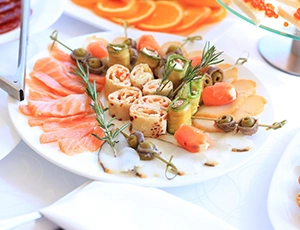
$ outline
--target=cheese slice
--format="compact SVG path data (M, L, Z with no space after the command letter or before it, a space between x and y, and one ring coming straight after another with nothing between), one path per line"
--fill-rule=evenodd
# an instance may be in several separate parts
M296 8L296 9L300 7L300 0L277 0L277 2L280 2L288 6Z
M296 18L295 19L294 13L296 12L297 8L296 8L282 4L279 4L278 7L278 14L283 18L292 24L299 30L300 30L300 20ZM300 7L299 5L298 8Z
M265 15L265 11L261 10L261 11L254 8L249 2L245 2L244 0L232 0L232 1L242 12L248 16L255 25L260 25L263 20L266 16Z

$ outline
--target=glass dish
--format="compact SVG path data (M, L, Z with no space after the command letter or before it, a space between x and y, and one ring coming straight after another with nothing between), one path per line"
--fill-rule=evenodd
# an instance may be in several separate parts
M274 36L266 36L260 39L258 46L258 49L263 58L270 64L274 67L284 72L298 76L300 76L300 66L296 63L300 63L300 31L289 23L289 26L284 26L285 19L280 17L276 19L272 18L266 18L258 27L266 30L276 35ZM226 4L221 0L217 0L218 3L225 8L230 12L238 17L251 24L255 25L255 23L239 9L236 5L232 4ZM280 34L282 36L275 36Z

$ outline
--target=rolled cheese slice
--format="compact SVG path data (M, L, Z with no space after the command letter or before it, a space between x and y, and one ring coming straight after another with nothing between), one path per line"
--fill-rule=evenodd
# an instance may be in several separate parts
M137 104L147 104L155 106L157 106L162 109L165 110L167 110L169 105L171 102L171 101L168 97L160 95L145 95L143 96L137 100Z
M140 98L142 97L142 93L140 89L136 87L126 87L128 88L123 88L113 92L108 95L108 103L109 115L116 118L116 119L124 121L125 120L129 120L129 110L130 106L134 103Z
M119 64L114 64L116 65L113 65L108 69L106 74L105 89L105 94L106 98L111 93L119 89L124 88L131 86L130 77L130 70L126 67Z
M167 112L157 106L155 106L147 104L133 104L130 108L129 112L131 123L130 130L131 132L138 131L142 132L143 133L145 137L153 137L155 138L161 135L166 133L167 123Z
M161 79L153 79L155 80L151 80L144 84L143 89L142 88L143 95L156 95L154 94L162 95L166 96L167 95L173 90L173 83L170 81L167 83L163 85L161 85ZM161 88L157 94L157 90L159 87Z
M133 68L130 74L130 79L132 86L138 87L138 88L142 89L143 85L147 82L153 79L154 79L153 73L148 64L144 63L140 63Z

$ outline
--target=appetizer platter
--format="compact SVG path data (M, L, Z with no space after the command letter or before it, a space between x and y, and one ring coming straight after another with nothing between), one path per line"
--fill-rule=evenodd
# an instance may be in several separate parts
M268 199L268 213L272 224L275 229L299 229L300 225L299 210L300 208L297 201L299 194L300 188L299 181L300 169L299 144L300 132L298 132L292 139L281 157L276 168L272 178L269 190Z
M52 24L60 17L63 12L65 1L63 0L56 0L52 1L48 0L42 1L34 0L30 2L31 14L29 24L30 22L30 26L29 33L31 35L43 30L43 29L47 28ZM20 30L18 26L13 29L6 32L0 34L0 44L1 44L12 41L18 39L20 34ZM13 4L18 1L13 1L13 2L9 4Z
M67 170L92 179L104 181L132 183L145 186L168 187L197 183L223 175L241 166L257 155L270 135L269 124L274 124L272 103L266 89L255 75L241 63L237 62L241 57L233 58L218 50L208 42L198 41L196 37L190 38L154 32L150 34L145 32L131 31L127 34L114 32L107 32L80 36L68 41L60 41L56 30L51 36L53 44L49 40L49 47L30 61L28 65L27 88L26 101L18 102L11 98L8 99L8 108L11 119L23 140L36 152L51 162ZM183 70L188 70L198 76L198 70L205 59L210 60L211 56L215 56L209 66L224 74L224 78L217 73L214 78L224 89L230 84L230 89L226 91L225 105L209 96L205 99L204 95L210 95L209 87L202 88L202 98L209 105L196 107L194 111L185 109L191 102L186 103L175 89L180 89L183 96L184 88L176 80ZM151 91L153 87L145 87L150 81L161 80L163 86L159 92L168 89L169 80L164 82L165 76L172 78L172 84L181 86L170 90L175 98L169 98L158 93L150 95L142 91ZM75 134L68 122L63 122L65 126L53 133L53 129L42 119L56 116L78 121ZM236 122L229 116L234 128L229 131L216 125L221 120L227 123L228 116L223 111L228 111L237 118L244 118L246 114L254 114L246 119L240 119ZM137 43L138 54L132 52L130 57L136 57L128 62L127 56L122 53L128 49L128 41ZM163 56L168 60L157 72L157 66L152 70L151 62ZM52 72L62 71L68 80L57 84L58 79L49 78ZM240 121L246 122L250 119L252 123L249 127L256 127L256 131L243 131L245 125L239 126ZM94 59L97 55L106 57L100 67L106 67L105 72L98 68L99 59ZM176 46L182 48L183 54L170 52ZM61 113L76 110L81 112L66 116ZM210 85L211 76L204 77L197 80L205 80ZM176 60L172 68L167 67L170 60ZM174 68L184 62L188 68ZM96 113L97 121L94 115L81 119L83 115ZM56 92L47 91L52 84ZM197 137L195 142L191 142L193 135ZM93 135L84 134L77 138L83 131ZM154 102L160 103L155 105L148 105ZM79 56L88 58L79 60ZM87 131L88 125L93 130ZM39 109L48 107L47 111ZM146 45L157 45L151 48ZM144 61L150 56L149 62ZM149 73L153 73L148 80ZM40 82L47 82L46 86ZM148 151L143 152L140 147ZM192 62L196 62L193 68ZM184 124L186 117L188 121ZM132 60L135 64L131 65Z

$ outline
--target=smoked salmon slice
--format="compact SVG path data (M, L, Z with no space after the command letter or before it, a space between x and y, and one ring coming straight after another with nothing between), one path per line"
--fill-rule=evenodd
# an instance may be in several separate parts
M43 123L43 130L46 132L53 131L61 129L77 127L84 126L92 126L90 125L96 126L97 124L96 118L95 116L92 116L88 117L83 117L82 119L62 121L47 121Z
M29 74L30 76L30 77L35 79L39 81L41 83L37 83L40 85L45 84L51 89L51 92L62 96L67 96L67 95L76 93L74 91L64 87L57 81L50 76L42 72L33 71Z
M102 129L98 126L96 126L90 134L85 136L81 138L63 138L58 140L58 144L61 151L68 155L72 155L85 152L94 152L98 150L104 142L104 141L100 140L91 134L95 134L100 137L104 137L104 133Z
M71 59L70 54L67 53L60 49L56 43L54 45L50 44L48 45L48 49L50 56L51 56L57 60L63 62L73 62L75 65L75 62Z
M56 123L70 122L70 123L75 121L75 122L89 115L90 114L84 113L81 114L73 115L65 117L29 117L28 122L28 123L31 127L43 125L48 122L58 122ZM27 107L26 105L25 107ZM19 109L21 109L20 107Z
M76 77L70 78L68 74L67 76L66 69L67 67L63 67L63 63L59 62L54 59L50 57L48 57L37 60L34 66L33 70L38 72L42 72L46 74L54 79L61 85L66 88L71 90L75 93L81 93L85 92L85 87L83 82L81 78L79 77L78 76L76 80L73 79Z
M71 94L67 96L60 98L56 100L46 101L29 101L27 106L32 116L37 117L41 116L42 117L48 116L49 117L53 116L54 117L64 117L83 113L92 112L92 109L90 105L91 103L91 99L85 94Z
M35 78L26 78L26 83L29 89L35 89L40 91L47 92L54 94L55 94L52 89L45 84L40 81L39 79Z
M33 100L48 101L54 99L59 99L61 96L54 94L50 92L37 89L30 88L29 90L29 94L28 98L29 100Z
M78 139L90 134L93 129L92 125L87 127L73 128L68 128L56 130L55 131L45 132L40 136L40 143L45 144L43 143L48 143L57 141L62 138L73 138Z

